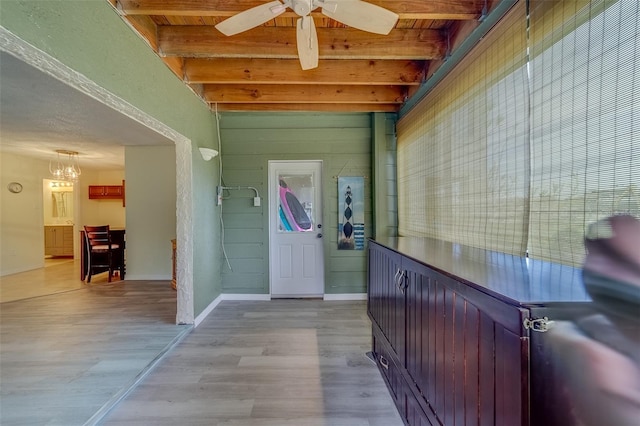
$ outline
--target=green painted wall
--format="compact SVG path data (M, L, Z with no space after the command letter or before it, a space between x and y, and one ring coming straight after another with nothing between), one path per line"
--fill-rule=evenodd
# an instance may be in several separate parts
M215 205L215 183L219 175L219 161L212 160L205 162L197 149L194 145L193 168L193 198L194 208L193 212L194 242L193 260L194 274L194 311L196 316L209 306L212 301L220 295L222 290L220 278L221 265L220 261L221 253L221 241L220 208ZM218 149L216 136L216 144L199 145L205 147Z
M122 20L106 0L1 0L0 5L0 25L26 42L47 53L115 95L123 99L191 140L193 147L217 147L215 120L209 108L190 91ZM219 224L218 209L213 208L212 200L215 189L213 177L217 175L217 164L204 162L195 148L192 153L193 163L193 222L196 229L193 242L194 260L194 310L196 316L219 295Z
M137 35L133 33L105 0L22 0L3 0L0 4L0 24L12 33L55 58L190 139L194 148L192 155L194 246L194 311L197 316L221 293L268 293L268 236L266 210L267 161L271 159L319 159L324 161L324 201L326 293L365 293L366 256L364 251L337 251L337 174L367 176L366 203L371 207L372 165L372 141L382 127L389 134L389 117L384 118L385 126L373 125L371 114L297 114L223 113L221 121L224 185L256 186L263 198L262 208L251 208L251 192L243 194L234 191L224 205L226 248L233 271L228 269L221 253L220 208L215 205L215 189L219 175L219 162L204 162L195 147L218 147L215 119L208 107L183 85ZM372 236L373 219L370 207L366 213L366 236Z
M223 214L226 252L233 271L223 264L222 269L223 293L268 294L269 290L268 191L268 160L323 160L323 226L325 262L325 294L366 293L366 251L353 251L337 250L337 230L338 212L337 176L365 176L365 236L370 237L372 228L371 201L371 148L374 129L371 114L289 113L223 113L221 120L223 186L252 186L257 188L262 198L261 208L252 207L253 191L231 191L225 194L228 198L223 203Z
M196 143L205 142L211 139L213 132L212 113L164 64L152 51L141 38L128 27L106 0L1 0L0 5L0 24L14 34L92 80L97 84L153 116Z
M376 238L397 236L398 221L397 216L397 170L395 125L397 118L396 114L377 113L373 115L373 128L374 126L372 157L373 181L373 215L374 227L372 235Z

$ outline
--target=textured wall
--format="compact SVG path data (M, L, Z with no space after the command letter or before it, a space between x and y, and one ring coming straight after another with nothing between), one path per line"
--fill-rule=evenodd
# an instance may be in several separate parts
M188 89L164 64L139 37L130 30L106 0L69 1L65 0L29 1L12 0L0 2L0 25L14 36L45 53L36 55L40 58L49 55L64 64L56 69L73 70L64 81L80 82L79 90L87 89L105 103L159 131L177 144L177 170L178 182L183 191L177 194L179 209L169 213L177 216L180 239L178 250L183 252L178 273L179 285L178 322L189 322L219 295L219 264L215 262L193 262L194 253L209 252L212 258L217 258L219 227L218 211L211 209L212 180L205 177L216 175L215 166L198 159L200 153L190 147L213 146L217 144L215 120L209 108ZM10 38L0 30L0 43Z

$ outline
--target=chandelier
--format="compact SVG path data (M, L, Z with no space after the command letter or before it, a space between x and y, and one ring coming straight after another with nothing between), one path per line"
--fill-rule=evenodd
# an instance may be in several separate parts
M79 164L78 155L79 153L75 151L63 150L56 150L57 155L57 159L54 165L50 159L49 168L50 172L55 179L76 182L81 174L81 170ZM61 155L67 155L67 160L66 165L61 159Z

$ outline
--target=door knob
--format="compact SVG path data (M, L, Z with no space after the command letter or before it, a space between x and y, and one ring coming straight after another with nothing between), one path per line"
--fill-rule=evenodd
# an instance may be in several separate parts
M322 233L318 233L317 236L317 238L322 238Z

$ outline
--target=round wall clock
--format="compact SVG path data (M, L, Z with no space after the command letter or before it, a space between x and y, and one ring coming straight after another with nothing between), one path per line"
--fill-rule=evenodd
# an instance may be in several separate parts
M10 182L7 186L8 190L13 193L19 193L22 191L23 187L19 182Z

